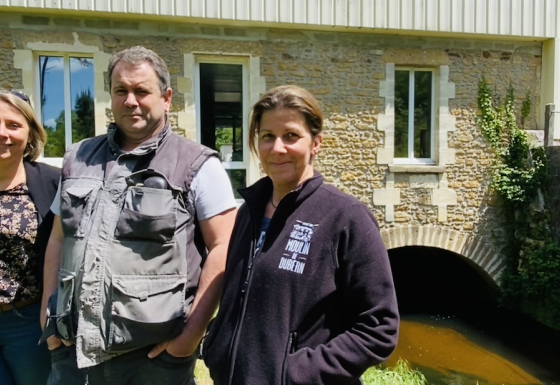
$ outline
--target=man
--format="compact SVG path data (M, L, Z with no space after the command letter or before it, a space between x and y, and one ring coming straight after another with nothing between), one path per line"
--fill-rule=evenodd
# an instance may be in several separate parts
M193 370L196 359L194 353L218 304L227 248L236 212L236 205L228 178L214 151L180 137L171 131L167 117L171 104L172 92L167 66L157 54L143 47L134 47L115 54L109 63L108 76L114 120L105 135L83 141L71 147L65 155L59 199L55 199L52 209L56 216L45 259L43 310L50 309L44 336L52 353L51 385L95 384L194 384ZM48 298L57 290L57 301Z

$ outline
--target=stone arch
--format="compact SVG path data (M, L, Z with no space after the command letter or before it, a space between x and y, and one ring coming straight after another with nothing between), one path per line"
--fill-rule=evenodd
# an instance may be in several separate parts
M463 257L480 272L483 277L488 280L494 285L498 286L500 276L505 266L503 257L499 250L481 237L440 226L430 226L407 226L386 228L381 230L382 237L388 250L408 246L419 246L434 247L450 251Z

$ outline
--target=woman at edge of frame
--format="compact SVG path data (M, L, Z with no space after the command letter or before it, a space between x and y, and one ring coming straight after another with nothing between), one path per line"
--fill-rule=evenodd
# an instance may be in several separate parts
M366 369L387 359L396 346L399 320L397 305L389 260L377 223L368 208L356 199L323 182L322 176L313 169L313 160L319 151L322 139L323 115L314 96L303 88L288 85L275 88L265 93L252 108L249 134L250 148L257 153L266 176L248 188L239 190L245 202L239 210L229 246L223 293L218 314L203 344L203 356L215 385L310 384L360 384L360 377Z
M58 169L36 161L46 141L46 134L27 96L17 91L0 90L0 385L29 385L46 384L51 366L51 358L45 345L37 346L41 335L40 318L44 256L54 219L50 207L56 193L60 176Z

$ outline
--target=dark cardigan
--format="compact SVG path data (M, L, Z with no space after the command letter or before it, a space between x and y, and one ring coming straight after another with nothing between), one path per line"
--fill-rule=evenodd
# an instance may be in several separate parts
M31 199L35 205L38 213L38 228L35 243L36 253L41 259L40 265L42 270L39 272L40 282L42 282L42 271L44 263L44 256L54 220L54 214L50 211L50 207L56 195L60 178L60 169L41 163L24 161L24 166L26 174L26 181Z

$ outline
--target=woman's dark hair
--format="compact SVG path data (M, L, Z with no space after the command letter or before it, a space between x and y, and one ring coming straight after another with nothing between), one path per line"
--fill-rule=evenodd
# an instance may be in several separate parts
M250 113L249 136L249 146L252 151L257 153L256 143L255 140L260 130L260 124L263 114L268 111L283 109L289 109L298 111L303 114L308 128L313 138L322 132L324 116L315 97L307 89L293 85L284 85L272 89L265 93L253 106Z

